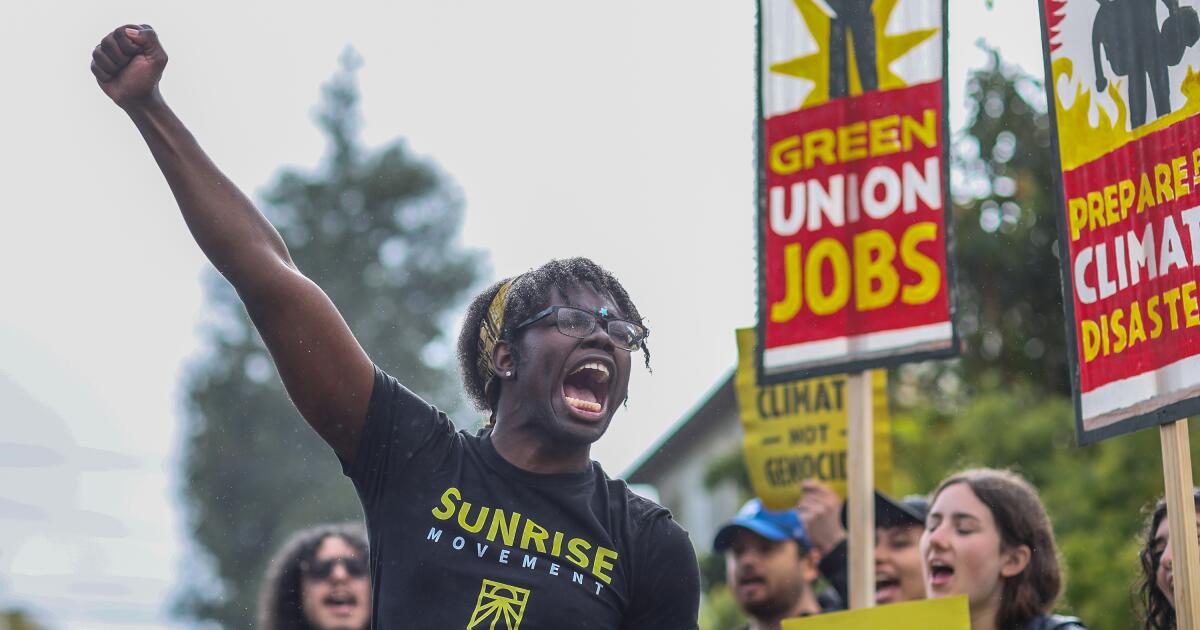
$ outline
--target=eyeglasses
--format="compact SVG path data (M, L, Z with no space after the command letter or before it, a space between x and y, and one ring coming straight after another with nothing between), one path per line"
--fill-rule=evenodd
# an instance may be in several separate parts
M341 564L350 578L361 578L366 576L368 572L368 565L363 559L356 557L339 557L320 561L306 562L301 565L304 575L316 580L324 580L329 578L332 574L336 565Z
M582 309L568 306L550 306L515 326L514 331L524 328L552 314L557 314L556 325L559 332L570 337L583 339L592 333L598 322L603 322L608 335L616 347L630 352L640 350L647 333L646 328L628 321L607 317L607 309L602 308L600 314L595 314Z

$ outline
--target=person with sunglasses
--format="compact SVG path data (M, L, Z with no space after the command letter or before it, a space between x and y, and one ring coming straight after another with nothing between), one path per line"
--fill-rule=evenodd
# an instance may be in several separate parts
M260 601L258 620L260 630L363 630L368 627L370 619L371 593L367 564L368 551L365 533L359 524L324 524L305 529L293 534L273 556L264 579Z
M151 27L126 25L105 36L92 53L92 70L103 92L129 115L167 179L188 227L205 255L237 290L273 358L286 390L303 417L333 449L355 486L366 514L371 551L372 621L378 628L646 628L682 630L698 628L699 570L689 537L664 508L631 492L623 481L610 479L590 455L590 446L605 433L616 411L626 400L633 353L642 352L649 367L643 319L622 285L598 264L583 258L557 260L489 287L470 304L459 340L458 357L468 396L489 418L479 434L461 431L443 414L374 365L326 294L295 266L279 233L208 157L166 103L158 86L168 58Z

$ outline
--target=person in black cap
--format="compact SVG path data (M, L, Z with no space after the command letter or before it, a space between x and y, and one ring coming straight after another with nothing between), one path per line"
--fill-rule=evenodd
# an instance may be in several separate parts
M719 529L713 543L715 551L725 554L727 582L738 605L751 619L745 630L778 630L783 619L819 614L822 610L813 589L813 583L817 578L819 556L808 537L796 510L770 511L756 497L745 504L733 520Z
M874 557L876 590L875 599L878 605L925 599L925 588L919 551L919 543L928 509L928 499L918 495L908 496L898 501L876 490L875 497L876 540ZM837 591L843 601L848 603L848 549L846 537L846 510L841 499L830 487L815 480L803 482L803 495L798 504L798 511L811 541L822 557L818 567L821 574Z

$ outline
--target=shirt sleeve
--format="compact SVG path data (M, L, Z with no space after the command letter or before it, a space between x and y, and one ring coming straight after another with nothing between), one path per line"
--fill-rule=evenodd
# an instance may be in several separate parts
M822 557L818 565L818 569L821 574L837 592L843 603L849 603L848 588L848 545L847 540L843 539L826 555Z
M445 415L402 385L376 365L373 390L355 459L348 467L343 460L343 471L353 482L365 509L369 512L384 494L393 480L420 468L419 460L436 457L448 447L455 436L453 424Z
M687 532L664 511L654 518L645 538L644 551L638 564L638 574L634 576L634 590L631 607L622 624L622 630L697 630L700 598L700 578L696 555Z

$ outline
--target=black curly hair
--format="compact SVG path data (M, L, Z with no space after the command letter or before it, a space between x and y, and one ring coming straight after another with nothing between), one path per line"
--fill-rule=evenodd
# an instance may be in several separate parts
M1136 584L1138 601L1145 616L1142 623L1143 630L1174 630L1177 625L1175 611L1169 600L1157 587L1156 578L1161 552L1155 549L1155 533L1167 515L1167 505L1164 499L1158 501L1151 510L1147 510L1148 514L1146 526L1141 536L1143 543L1139 556L1142 572ZM1193 495L1196 506L1200 511L1200 488L1194 488Z
M537 268L515 277L498 281L476 296L469 305L458 339L457 350L459 365L467 395L478 410L494 413L499 397L500 387L498 379L489 379L479 371L479 334L483 319L493 299L504 283L513 280L505 301L503 323L499 338L511 345L516 339L514 327L544 307L551 290L557 288L562 294L575 287L587 287L602 295L610 294L627 320L646 327L641 315L621 283L609 272L588 258L576 257L565 259L554 259ZM649 349L643 341L646 368L650 367Z
M365 561L368 557L368 545L365 530L359 523L318 525L296 532L284 543L271 559L261 590L259 606L259 629L264 630L313 630L304 614L302 604L302 588L303 566L314 561L318 549L324 540L332 536L339 537L356 550Z

